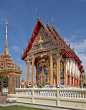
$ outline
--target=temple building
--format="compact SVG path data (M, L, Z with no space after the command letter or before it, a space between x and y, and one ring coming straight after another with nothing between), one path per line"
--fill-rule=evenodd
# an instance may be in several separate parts
M83 67L81 64L82 62L79 58L74 51L74 49L71 49L70 44L67 43L63 40L65 39L61 37L57 31L53 22L53 26L52 29L47 20L47 25L45 26L41 19L40 20L39 15L34 29L31 37L29 41L28 39L28 44L26 48L24 51L23 55L21 55L21 59L25 61L27 65L27 85L29 85L29 67L30 63L32 66L31 81L31 85L34 86L34 65L36 68L36 84L41 87L45 85L45 84L49 84L52 88L53 86L57 87L61 85L64 85L68 87L76 87L80 88L80 86L82 78L82 73L84 72Z
M6 20L6 39L5 48L3 54L1 54L0 61L0 95L3 95L2 91L3 87L3 76L8 75L9 75L8 88L8 93L10 94L15 93L15 88L19 88L20 86L20 76L22 72L22 71L19 66L19 64L17 67L16 62L15 64L11 58L11 55L9 54L7 40L7 26L8 24Z

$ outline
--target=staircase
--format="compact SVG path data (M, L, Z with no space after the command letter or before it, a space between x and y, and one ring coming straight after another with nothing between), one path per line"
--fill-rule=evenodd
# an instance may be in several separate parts
M0 104L5 104L6 102L7 96L0 96Z

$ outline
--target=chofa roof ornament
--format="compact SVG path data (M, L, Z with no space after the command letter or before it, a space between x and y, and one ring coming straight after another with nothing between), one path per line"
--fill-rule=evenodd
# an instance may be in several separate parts
M38 14L37 9L36 7L36 9L36 13L38 17L39 20L40 18Z

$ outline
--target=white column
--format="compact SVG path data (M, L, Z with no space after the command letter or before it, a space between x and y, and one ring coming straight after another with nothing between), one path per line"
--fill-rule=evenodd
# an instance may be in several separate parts
M69 69L69 59L68 61L68 71Z
M70 76L71 74L71 59L70 61Z
M75 68L75 62L74 60L73 67L73 74L74 76Z
M71 74L71 59L70 61L70 76ZM70 77L70 86L71 84L71 75Z

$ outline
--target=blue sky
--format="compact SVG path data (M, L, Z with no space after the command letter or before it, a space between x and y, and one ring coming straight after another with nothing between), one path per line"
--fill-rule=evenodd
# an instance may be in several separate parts
M22 60L21 59L21 54L23 54L23 48L27 48L26 47L28 43L28 38L30 39L31 36L37 20L36 9L37 8L38 13L41 19L45 25L47 24L46 20L46 16L47 14L48 21L52 28L52 19L53 17L54 24L57 30L62 37L64 37L65 42L66 41L68 40L68 44L69 42L72 49L74 46L74 50L78 56L79 56L83 63L86 69L86 0L0 0L0 53L3 53L5 47L6 29L5 24L7 19L8 23L8 44L9 52L11 55L11 57L16 64L20 66L23 71L22 75L26 81L26 63ZM31 70L30 69L30 73L31 75ZM30 82L31 80L31 76L30 77ZM31 69L31 66L30 67Z

